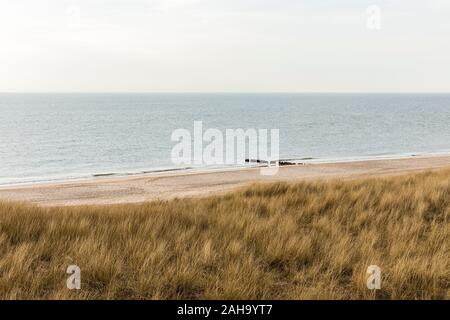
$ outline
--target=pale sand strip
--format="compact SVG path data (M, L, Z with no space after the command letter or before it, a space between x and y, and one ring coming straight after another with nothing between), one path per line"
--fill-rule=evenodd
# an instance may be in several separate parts
M16 201L27 201L44 206L75 205L94 205L128 203L134 203L157 199L167 199L179 197L201 196L228 191L238 187L257 182L284 181L292 181L339 178L348 179L367 176L391 175L426 170L434 170L444 168L450 168L450 156L433 156L402 159L378 160L321 164L312 164L296 166L280 167L277 175L271 176L261 176L259 168L202 172L162 173L128 177L104 179L13 187L0 187L0 199L4 199Z

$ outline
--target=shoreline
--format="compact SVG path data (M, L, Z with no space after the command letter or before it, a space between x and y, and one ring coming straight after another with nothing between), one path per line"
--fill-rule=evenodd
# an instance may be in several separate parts
M193 173L201 173L242 170L264 167L264 165L256 164L252 165L248 163L244 165L228 166L227 165L206 167L159 167L147 169L135 169L101 172L88 174L78 175L74 173L73 175L61 176L57 178L36 178L36 180L19 182L12 182L0 183L0 189L33 186L43 186L51 184L59 184L94 181L100 181L108 179L130 178L161 174L167 174L178 173L182 174ZM425 157L429 158L434 157L450 156L450 151L439 151L437 152L419 152L415 153L385 154L360 156L340 157L318 158L311 157L299 158L280 159L279 162L292 162L297 165L324 164L387 160L396 160Z
M213 194L220 194L252 183L269 182L290 182L323 179L353 179L363 177L392 175L439 169L450 168L450 155L418 155L401 158L397 158L347 161L326 163L309 163L301 165L282 166L276 175L266 176L260 174L260 167L250 168L246 167L199 170L189 170L162 172L125 176L113 176L73 181L51 182L36 184L0 186L0 201L11 201L28 202L42 206L108 205L113 204L136 203L161 199L162 200L177 198L206 196Z

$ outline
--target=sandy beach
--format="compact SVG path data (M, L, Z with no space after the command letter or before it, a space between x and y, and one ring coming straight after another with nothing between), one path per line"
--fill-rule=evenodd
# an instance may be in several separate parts
M213 171L156 173L129 177L106 178L89 180L19 186L8 186L0 187L0 199L5 200L30 202L43 206L94 205L129 203L137 203L151 200L201 196L229 191L248 184L262 182L287 181L296 181L318 179L331 179L336 178L349 179L367 176L377 176L401 174L424 170L434 170L450 167L450 155L448 156L421 156L399 159L360 161L303 165L280 167L278 173L272 176L265 176L260 174L260 168Z

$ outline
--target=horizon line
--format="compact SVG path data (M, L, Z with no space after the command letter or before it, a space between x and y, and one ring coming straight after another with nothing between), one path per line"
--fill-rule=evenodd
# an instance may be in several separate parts
M0 91L0 94L450 94L450 91L422 91L418 92L406 91L338 91Z

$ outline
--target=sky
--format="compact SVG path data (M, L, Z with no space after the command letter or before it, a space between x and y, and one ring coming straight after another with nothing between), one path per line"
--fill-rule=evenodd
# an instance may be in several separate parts
M157 0L0 0L0 92L450 92L450 1L444 0Z

